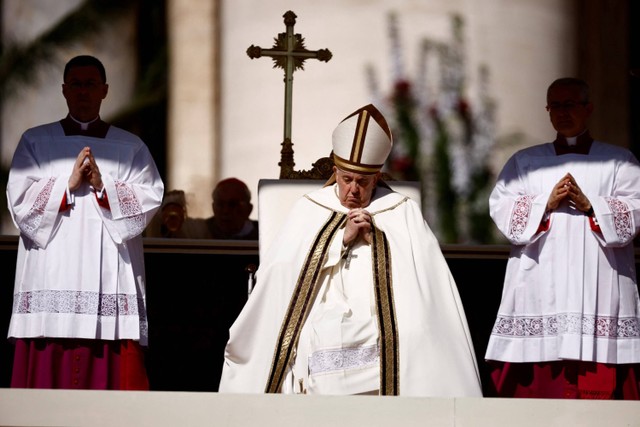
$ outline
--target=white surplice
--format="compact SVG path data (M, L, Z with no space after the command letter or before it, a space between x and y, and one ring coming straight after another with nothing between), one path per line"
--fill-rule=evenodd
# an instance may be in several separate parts
M340 228L326 245L326 252L320 260L318 290L296 343L279 393L348 394L377 393L380 389L381 356L387 341L379 337L380 323L397 321L399 396L482 396L475 354L456 285L436 239L424 220L417 203L384 187L378 187L371 203L366 209L372 214L374 225L387 236L391 267L381 270L388 273L393 291L393 319L379 319L374 292L371 245L360 242L348 249L342 246L344 228ZM349 212L338 201L336 184L308 194L297 202L259 266L256 285L247 303L230 330L220 386L220 392L264 393L273 366L277 364L276 349L281 331L285 332L285 317L289 315L287 308L297 300L293 296L305 262L313 262L311 247L323 236L322 229L331 215Z
M141 233L162 202L164 186L148 148L137 136L111 125L105 139L82 136L66 136L59 121L25 131L14 155L7 188L7 198L13 221L20 231L12 315L8 336L19 338L57 337L112 340L119 339L139 340L143 346L147 341L144 259ZM99 206L95 194L85 182L66 199L73 204L70 209L60 213L61 203L67 191L68 181L77 156L85 145L90 147L100 170L110 209Z
M640 167L632 153L625 149L594 140L588 155L576 154L556 155L552 142L521 150L507 162L490 197L490 212L497 226L513 245L506 272L501 303L486 353L486 359L513 362L536 362L566 359L610 363L640 363L640 303L636 278L633 240L640 227ZM593 231L588 217L566 201L550 214L548 231L536 232L544 216L548 198L554 186L569 171L592 204L601 232Z

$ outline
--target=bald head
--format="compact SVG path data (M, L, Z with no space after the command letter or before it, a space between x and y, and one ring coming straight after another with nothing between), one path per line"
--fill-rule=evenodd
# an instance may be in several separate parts
M248 219L253 207L250 201L251 197L250 191L245 183L236 178L229 178L219 182L214 189L212 193L212 207L214 214L214 219L216 223L224 232L232 235L238 233L242 228Z
M242 197L246 202L250 202L251 194L249 189L246 184L242 181L236 178L226 178L228 179L221 180L216 186L213 191L212 196L213 201L215 202L216 196L222 193L232 193L242 195Z

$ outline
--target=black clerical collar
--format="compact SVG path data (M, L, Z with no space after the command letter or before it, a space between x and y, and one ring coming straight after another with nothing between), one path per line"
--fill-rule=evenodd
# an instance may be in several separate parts
M568 143L566 138L558 133L556 139L553 143L555 149L556 155L560 155L572 153L577 154L589 154L590 149L593 142L593 139L587 129L583 133L577 136L575 143L571 145Z
M66 136L80 135L101 138L105 138L110 126L109 124L103 121L98 117L94 120L88 123L85 123L87 129L83 129L82 124L69 115L60 121Z

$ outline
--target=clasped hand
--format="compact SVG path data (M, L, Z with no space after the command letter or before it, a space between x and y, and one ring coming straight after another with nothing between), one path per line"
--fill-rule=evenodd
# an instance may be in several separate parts
M547 211L555 210L563 200L568 199L579 211L587 212L592 207L590 201L584 194L576 182L573 176L568 172L554 187L548 200L547 205Z
M343 240L343 244L347 246L361 238L365 240L368 244L372 244L372 219L370 213L363 209L359 208L348 211L347 218Z
M86 181L98 191L102 190L103 186L100 170L92 153L90 147L84 147L78 155L74 164L72 172L68 182L69 190L73 191L79 188L82 183Z

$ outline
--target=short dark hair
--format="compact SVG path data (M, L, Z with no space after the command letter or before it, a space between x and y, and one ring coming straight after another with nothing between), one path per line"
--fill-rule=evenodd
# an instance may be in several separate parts
M66 80L68 73L71 68L88 66L92 66L96 67L100 74L103 81L102 83L106 83L106 73L105 68L101 61L93 56L87 55L79 55L69 60L65 66L63 76L63 81L67 81Z
M578 88L583 102L588 103L590 95L590 90L589 86L587 82L579 78L571 77L564 77L557 79L551 83L547 90L547 98L552 88L558 87L564 87L569 86Z

